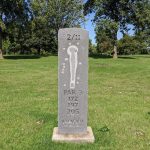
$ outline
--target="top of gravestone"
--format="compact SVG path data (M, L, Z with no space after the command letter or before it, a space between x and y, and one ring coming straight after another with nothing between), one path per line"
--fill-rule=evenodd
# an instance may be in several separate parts
M82 28L78 28L74 27L75 28L60 28L59 31L66 30L74 30L72 29L76 30L80 30L88 32L90 31L86 31L88 30Z

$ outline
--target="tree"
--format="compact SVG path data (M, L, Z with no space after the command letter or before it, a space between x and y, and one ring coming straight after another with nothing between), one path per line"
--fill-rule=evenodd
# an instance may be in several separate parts
M10 0L6 1L7 0L3 0L0 2L2 9L1 13L2 15L0 25L2 30L2 26L3 24L6 29L5 31L4 28L0 35L4 35L4 30L9 38L10 44L9 49L14 52L19 52L23 54L27 51L31 51L31 48L36 49L39 54L40 54L42 49L47 51L56 53L57 51L57 37L58 31L60 28L64 28L77 26L84 21L83 8L83 4L81 0L13 0L15 1Z
M117 30L118 26L116 23L112 22L109 20L104 19L100 21L97 25L95 30L96 32L96 37L97 47L97 51L101 53L106 53L107 51L110 55L111 54L111 50L112 50L114 45L116 45L116 39L115 41L116 31ZM117 53L116 51L115 53Z
M16 53L24 54L25 52L29 52L30 50L30 46L31 42L30 44L31 34L31 25L30 21L25 22L23 21L19 23L18 21L11 23L11 27L10 25L8 29L7 27L8 40L9 38L10 43L9 50L15 53L18 52Z
M135 33L136 37L136 39L142 43L143 43L143 47L145 44L148 48L150 45L150 1L148 0L140 0L138 1L132 5L131 22L134 26Z
M57 42L58 30L61 28L73 27L80 24L80 23L84 21L83 10L83 5L81 0L46 0L48 1L42 0L33 0L31 4L31 9L33 17L32 22L32 38L31 40L32 46L38 49L38 53L40 53L40 51L42 48L47 49L47 47L51 47L51 52L57 52Z
M140 48L138 47L139 43L135 38L134 36L124 35L124 37L118 41L118 49L119 55L125 55L136 54L140 54Z
M86 4L85 5L85 14L95 11L95 16L94 21L96 24L96 26L100 26L105 28L103 30L107 32L105 29L107 29L106 28L110 30L109 33L109 38L111 38L113 42L113 58L117 58L117 32L120 30L124 35L128 30L127 24L130 23L130 15L132 4L135 0L88 0ZM104 26L100 25L105 22ZM108 22L110 23L105 23ZM112 30L112 34L111 32Z
M98 27L97 27L96 31L98 40L97 41L99 40L99 33L97 33L102 31L98 30L100 25L102 30L106 32L105 34L108 36L108 32L104 29L108 28L113 31L109 36L113 41L114 48L113 53L113 57L117 58L117 32L120 30L123 34L124 35L129 32L128 31L128 24L132 24L133 25L135 30L136 38L141 38L141 39L143 43L143 49L146 41L148 46L149 44L150 38L150 1L148 0L88 0L85 4L85 14L92 13L90 12L95 12L95 16L94 21ZM116 24L115 28L113 27L115 26L110 24ZM109 24L107 23L105 22L109 22ZM104 26L101 25L104 24Z
M2 33L5 29L5 25L0 19L0 59L3 59L2 50Z
M82 0L56 0L54 1L49 1L48 6L48 10L52 10L47 15L50 26L55 29L55 33L57 34L59 29L61 28L72 27L76 26L83 22L84 22L83 8L83 4Z
M96 52L96 45L92 43L92 40L90 38L89 43L89 55L95 54Z
M37 49L38 54L40 55L41 51L41 49L43 49L50 52L54 52L56 49L55 45L56 43L54 37L53 29L50 26L48 20L48 13L51 13L51 10L48 9L48 5L49 1L41 0L34 0L33 2L32 0L31 7L32 14L31 25L31 39L30 37L29 42L31 46L31 48L33 48Z
M8 27L11 26L12 23L16 21L21 19L22 17L24 20L25 15L24 14L26 7L27 9L28 4L28 0L1 0L0 3L0 58L3 58L2 53L2 42L3 38L4 30L7 30Z
M131 22L134 26L136 28L134 28L136 33L141 32L139 31L144 31L150 29L149 26L150 28L150 1L148 0L137 0L132 4L130 18L131 18Z

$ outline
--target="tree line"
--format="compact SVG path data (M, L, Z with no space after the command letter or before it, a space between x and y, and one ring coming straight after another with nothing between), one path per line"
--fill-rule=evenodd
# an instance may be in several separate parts
M150 1L148 0L88 0L86 4L85 5L85 14L91 13L94 12L95 14L94 21L96 25L96 30L95 28L96 33L97 51L101 53L111 53L115 59L116 57L117 59L117 54L144 54L148 53L148 49L150 46ZM117 32L119 31L123 34L123 38L121 40L117 40ZM134 32L134 36L130 36L129 34L130 26L128 25L132 25L133 27Z
M85 22L85 16L93 12L95 15L93 22L95 24L96 40L96 45L93 45L90 40L90 53L103 53L112 54L114 58L117 58L117 54L144 54L148 53L148 49L150 46L150 0L89 0L85 1L79 0L1 0L0 3L0 59L4 56L1 54L10 54L14 53L21 54L41 54L45 55L51 53L57 53L57 36L59 28L74 27L81 27L81 24ZM128 32L130 31L129 25L133 25L134 36L130 36ZM123 34L123 38L121 40L117 40L117 32L119 31Z

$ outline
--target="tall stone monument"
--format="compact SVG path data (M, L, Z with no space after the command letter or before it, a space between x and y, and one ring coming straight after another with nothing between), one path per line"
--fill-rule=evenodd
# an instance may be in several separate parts
M58 44L59 48L58 53L58 105L58 127L54 128L52 140L54 141L67 142L94 142L94 138L93 133L91 127L87 127L87 123L88 101L88 46L89 40L88 33L86 30L79 28L67 28L63 29L60 29L58 35Z

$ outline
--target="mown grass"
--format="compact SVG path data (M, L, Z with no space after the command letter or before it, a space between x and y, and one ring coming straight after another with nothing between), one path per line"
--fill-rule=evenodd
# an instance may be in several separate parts
M51 140L53 128L57 126L57 56L50 56L50 57L31 59L10 59L0 60L0 149L5 150L80 150L127 150L150 150L150 56L139 56L123 57L116 60L109 58L89 58L89 103L88 124L92 127L96 139L94 144L77 144L53 143Z

